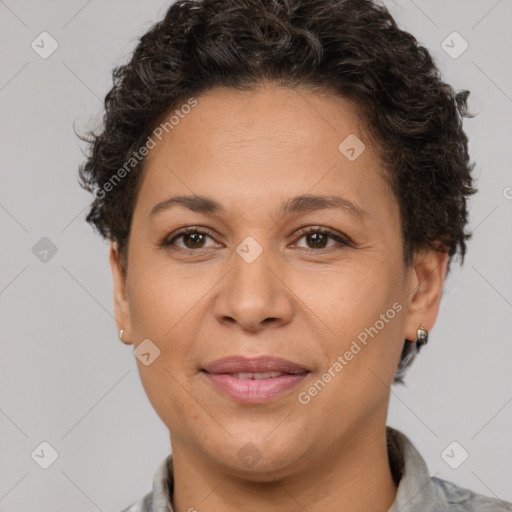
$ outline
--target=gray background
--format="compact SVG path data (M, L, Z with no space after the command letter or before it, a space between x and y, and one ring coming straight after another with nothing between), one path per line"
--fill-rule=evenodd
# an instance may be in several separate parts
M82 132L100 119L103 96L111 86L111 67L125 61L137 40L165 11L169 1L30 1L0 0L0 65L1 161L0 214L2 249L0 284L1 341L0 374L0 511L26 512L84 510L119 511L150 490L152 475L170 449L168 432L148 402L139 379L132 348L119 342L113 317L112 281L108 264L108 245L83 221L91 197L77 185L77 170L84 146L73 133L73 125ZM446 284L438 321L431 333L430 342L409 371L406 388L393 388L388 423L408 434L425 458L432 474L482 493L512 501L512 391L511 380L512 340L510 325L512 314L512 182L511 165L512 71L510 66L512 5L511 0L452 0L432 1L386 2L399 24L430 49L446 80L457 89L470 88L470 109L481 114L464 122L480 191L471 201L471 227L475 232L462 270L455 264ZM42 31L48 31L60 46L48 59L42 59L30 46ZM441 42L455 30L469 42L469 48L455 60L442 49ZM452 469L440 455L452 441L457 441L470 455L458 469ZM58 452L58 459L47 469L42 469L30 455L45 440ZM44 263L31 250L45 236L58 248Z

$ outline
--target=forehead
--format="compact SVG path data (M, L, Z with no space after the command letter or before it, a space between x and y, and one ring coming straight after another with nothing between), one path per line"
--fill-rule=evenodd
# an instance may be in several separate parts
M241 91L228 88L216 88L196 98L196 105L173 119L178 121L165 131L147 156L140 195L162 200L171 191L180 193L206 195L228 200L242 199L248 201L286 195L296 196L308 193L329 194L336 189L346 195L359 196L359 204L370 201L372 195L381 194L387 185L383 179L385 171L360 119L360 114L355 102L324 92L276 86L263 86L249 91ZM180 110L178 105L170 115Z
M190 137L190 131L194 130L196 137L207 143L200 148L202 153L220 145L236 145L243 146L257 139L268 146L290 148L295 145L313 150L320 144L326 146L331 143L335 145L341 135L365 131L360 119L359 107L352 101L322 90L314 91L304 88L292 88L273 85L262 85L251 90L242 91L225 87L214 88L196 99L197 105L168 132L174 135L166 138L168 142L179 144L183 137ZM189 138L187 146L191 146Z

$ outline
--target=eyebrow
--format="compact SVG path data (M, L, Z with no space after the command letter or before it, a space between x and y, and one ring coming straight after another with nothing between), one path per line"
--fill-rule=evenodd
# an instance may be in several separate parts
M347 199L337 196L325 196L304 194L290 199L283 203L281 207L281 215L285 216L294 213L308 212L326 209L340 209L346 212L352 216L361 220L368 215L366 211ZM149 216L151 218L175 205L180 205L194 212L211 214L216 213L224 213L225 209L219 202L207 197L196 195L188 196L175 196L158 203L151 210Z

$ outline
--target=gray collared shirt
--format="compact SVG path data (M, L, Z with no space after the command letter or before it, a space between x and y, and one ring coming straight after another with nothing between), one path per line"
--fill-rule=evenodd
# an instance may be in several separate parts
M395 480L398 484L397 494L394 502L387 512L512 512L512 503L485 496L436 477L430 477L428 469L424 460L407 436L397 430L387 426L386 428L390 466ZM139 500L121 512L174 512L171 503L171 498L173 490L173 476L172 455L170 454L161 463L153 477L152 490Z

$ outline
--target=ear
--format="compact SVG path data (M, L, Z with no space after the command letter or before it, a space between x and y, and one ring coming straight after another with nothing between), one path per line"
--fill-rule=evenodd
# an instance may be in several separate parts
M408 299L408 315L406 325L406 339L416 341L418 328L421 323L428 332L434 326L438 313L445 278L447 269L448 253L434 250L425 250L416 254L413 266L411 269L411 275Z
M132 344L133 340L131 338L132 330L129 303L126 296L126 279L124 275L120 264L118 246L117 242L112 242L110 246L109 258L113 278L114 290L114 314L116 321L117 329L124 329L123 339L122 341L126 344Z

